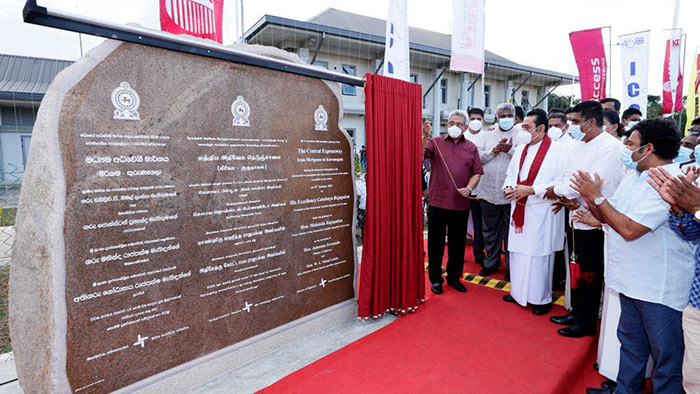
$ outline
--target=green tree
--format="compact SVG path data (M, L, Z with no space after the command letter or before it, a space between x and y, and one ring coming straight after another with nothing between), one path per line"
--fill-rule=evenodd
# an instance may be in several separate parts
M647 114L647 118L650 119L662 116L662 112L661 97L656 95L648 95Z
M571 96L563 95L558 95L553 93L548 96L548 109L556 108L565 109L569 108L572 104L571 103ZM574 99L573 104L574 105L580 102L580 99Z

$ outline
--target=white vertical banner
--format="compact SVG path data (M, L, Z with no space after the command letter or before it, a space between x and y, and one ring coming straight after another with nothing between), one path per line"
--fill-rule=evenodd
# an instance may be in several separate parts
M623 108L633 107L641 111L644 119L647 115L648 72L649 55L650 31L646 31L620 36L620 43L621 64L623 87L623 95L622 100Z
M407 0L390 0L389 11L386 27L386 36L383 75L389 77L409 81L410 77L409 42L409 30L407 18Z
M485 21L485 0L452 0L453 27L451 49L451 54L450 69L454 71L468 72L481 75L484 71L484 60L485 54L484 43Z

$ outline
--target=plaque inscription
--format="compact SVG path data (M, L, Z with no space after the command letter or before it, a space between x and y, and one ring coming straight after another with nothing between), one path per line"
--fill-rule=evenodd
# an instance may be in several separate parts
M65 247L66 251L67 375L74 392L95 393L115 390L353 297L354 252L352 234L354 200L351 151L348 139L338 127L339 102L336 96L321 80L152 48L123 43L74 87L64 99L59 125L59 137L66 179ZM324 108L328 131L319 134L317 108ZM115 96L126 101L114 104L114 86L123 88ZM138 92L138 104L129 91Z

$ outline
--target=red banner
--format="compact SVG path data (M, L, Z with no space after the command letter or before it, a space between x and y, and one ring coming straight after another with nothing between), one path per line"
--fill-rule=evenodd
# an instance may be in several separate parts
M600 100L606 98L607 63L601 28L574 32L570 33L570 38L579 73L579 77L581 89L581 97L582 101L591 100Z
M671 79L670 72L670 48L671 40L667 40L664 63L663 82L662 114L668 114L683 111L684 107L682 97L683 91L682 87L683 77L680 69L681 67L679 63L678 77L676 83L676 91L675 108L673 108L672 95L673 86L670 80Z
M222 43L223 35L222 28L223 6L223 0L160 0L160 14L161 30L167 32L175 34L184 34L207 39Z
M695 88L695 93L697 94L700 90L700 55L697 55L696 62L695 67L696 65L695 71L696 75Z

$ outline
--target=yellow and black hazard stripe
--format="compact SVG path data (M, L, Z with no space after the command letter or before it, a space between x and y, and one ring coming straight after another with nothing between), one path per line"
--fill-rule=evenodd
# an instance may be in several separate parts
M505 281L481 276L475 274L469 273L465 273L462 278L464 282L470 283L487 287L507 292L511 291L510 290L510 282ZM565 298L564 294L553 293L553 304L564 306ZM445 269L443 266L443 277L445 274ZM427 271L428 265L426 262L425 267Z

